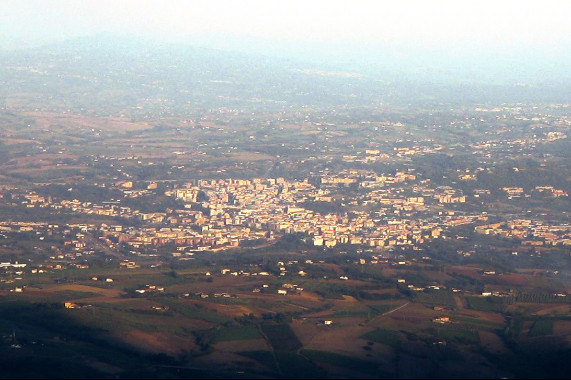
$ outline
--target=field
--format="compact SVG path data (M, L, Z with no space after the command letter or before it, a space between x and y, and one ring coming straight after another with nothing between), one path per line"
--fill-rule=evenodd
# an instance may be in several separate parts
M538 320L533 323L533 324L529 332L529 336L534 337L540 336L551 335L553 334L553 321L551 320Z
M397 346L401 340L400 333L393 330L377 329L362 336L361 338L375 342L382 343L391 346Z
M5 338L3 350L10 353L12 343L23 347L17 351L24 358L34 357L38 364L62 352L61 366L69 364L63 358L71 348L87 359L74 363L81 372L87 364L97 374L109 376L133 374L144 371L170 377L170 366L180 366L188 376L198 376L206 368L214 365L221 377L241 370L263 377L318 378L335 374L351 378L374 377L455 375L461 372L461 367L437 367L430 357L457 361L517 354L517 345L562 334L568 337L570 330L563 304L516 303L505 305L485 297L436 291L416 293L409 297L394 287L377 291L380 297L361 296L365 280L342 281L293 277L282 279L272 275L262 278L221 275L219 271L198 262L175 271L157 267L72 270L49 273L21 280L31 282L22 293L9 292L8 283L0 295L0 328ZM305 289L299 294L278 295L276 291L284 282L297 283ZM508 321L502 313L508 308L536 314ZM516 369L497 363L493 366L503 374L520 373ZM165 289L141 294L134 291L151 285ZM492 373L484 366L475 366L473 374ZM450 317L450 323L437 323L432 321L443 316ZM328 264L327 271L341 271L339 264ZM112 283L91 280L93 276L113 279ZM261 287L267 283L268 290L252 294L252 289ZM383 275L399 276L398 272L386 270ZM214 273L208 281L204 274L207 270Z
M468 304L471 309L484 311L497 312L501 312L505 310L507 306L504 304L496 302L497 303L491 302L489 298L472 296L474 297L466 297Z
M261 329L264 335L268 340L274 350L285 351L295 351L303 346L295 334L289 326L285 324L272 325L268 324L262 324Z
M335 367L365 374L379 378L390 378L390 374L382 372L378 363L355 358L330 352L324 351L306 349L301 351L302 355L317 363L326 364Z

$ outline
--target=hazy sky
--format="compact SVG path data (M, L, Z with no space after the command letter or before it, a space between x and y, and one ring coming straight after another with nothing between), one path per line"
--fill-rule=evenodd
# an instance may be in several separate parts
M256 37L277 38L292 41L326 42L331 41L354 42L388 42L421 44L425 45L463 43L514 45L543 44L569 47L571 40L571 0L516 1L510 0L429 0L419 1L407 0L375 1L355 0L340 1L332 0L135 0L0 0L0 37L2 45L28 45L99 33L117 33L151 36L162 39L180 39L201 33L217 33Z

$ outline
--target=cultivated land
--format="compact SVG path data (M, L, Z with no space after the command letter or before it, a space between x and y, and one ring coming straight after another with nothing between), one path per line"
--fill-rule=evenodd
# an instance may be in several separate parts
M569 223L571 179L568 103L560 101L498 101L490 88L469 87L491 95L479 102L446 98L443 93L459 94L458 89L388 85L362 76L314 76L313 72L243 61L243 57L193 51L169 56L172 67L167 71L156 53L132 57L119 52L90 52L93 63L86 66L81 55L58 51L48 55L10 56L0 74L0 360L2 377L87 378L568 378L571 347L571 227Z
M523 371L550 370L522 360L548 351L559 356L570 343L569 303L555 304L551 301L519 302L514 293L502 298L474 294L470 291L428 290L412 292L396 279L406 278L410 270L391 261L375 264L351 261L371 254L328 253L327 257L351 258L327 264L319 261L303 265L308 275L287 274L279 276L279 266L293 267L323 253L284 251L280 253L264 252L262 259L272 274L259 276L260 264L244 255L240 260L227 253L203 254L176 270L163 266L75 271L62 270L41 274L25 274L17 283L28 284L20 294L6 288L0 295L3 312L1 322L5 332L3 349L8 358L16 355L26 361L47 360L47 346L52 353L73 348L74 356L56 355L60 366L74 365L88 367L100 376L125 375L144 373L159 376L199 375L201 370L208 370L209 376L239 376L242 372L261 377L321 375L332 377L443 377L468 376L481 377L518 376ZM359 279L342 280L331 274L346 271L356 268ZM545 363L555 375L565 371L549 358L541 356ZM392 270L386 277L368 277L372 269ZM541 274L519 274L531 284ZM426 263L417 280L432 272ZM468 371L460 365L466 360L475 361ZM297 373L291 363L304 366L304 373ZM510 278L505 283L500 276L496 285L510 286ZM321 274L325 269L330 276L313 276L314 270ZM506 364L502 360L509 357L515 362ZM237 275L226 273L225 269L236 271ZM287 294L277 294L280 289L287 290ZM96 273L107 273L94 280ZM212 264L219 259L227 263ZM444 266L443 271L454 269Z

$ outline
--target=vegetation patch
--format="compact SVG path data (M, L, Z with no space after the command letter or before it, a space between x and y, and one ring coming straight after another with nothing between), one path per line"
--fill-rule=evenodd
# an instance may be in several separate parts
M355 290L347 286L341 284L330 282L310 282L305 285L306 290L312 291L316 293L325 298L336 299L343 299L343 295L356 295Z
M279 364L279 368L284 376L290 378L316 379L325 378L327 372L306 358L291 351L282 351L276 350L275 353L276 358Z
M457 318L456 316L452 319L456 322L461 322L479 327L494 329L499 329L503 327L503 323L491 321L489 320L476 318L464 317L458 316Z
M467 296L466 299L470 308L476 310L491 312L503 312L507 306L501 302L501 300L496 300L491 297L483 297Z
M452 292L439 290L433 291L427 291L415 292L413 298L415 302L431 305L432 306L437 305L446 306L452 308L456 307Z
M262 324L261 327L263 333L266 337L274 350L289 351L294 351L302 347L302 344L289 325L285 324Z
M88 292L76 291L64 290L66 291L58 291L53 293L54 297L50 296L50 300L67 300L74 299L74 300L101 296L101 294L92 292Z
M360 337L360 338L379 343L385 344L393 347L398 345L400 341L400 334L398 331L383 329L377 329L367 333Z
M230 321L230 318L224 315L211 310L204 307L204 305L198 303L194 304L190 304L186 302L183 302L172 299L165 298L160 301L168 307L173 311L181 314L188 318L204 320L204 321L214 323L222 323Z
M225 328L218 330L214 336L213 341L215 342L236 340L240 340L255 339L262 338L260 331L254 326L243 326L241 327L235 327Z
M517 295L517 302L532 303L571 303L571 297L564 297L558 296L554 294L541 292L532 292L530 293L521 293Z
M327 316L330 317L342 318L345 317L354 317L371 318L378 315L382 314L390 309L390 305L373 305L369 306L367 310L347 310L345 309L336 311L336 312Z
M237 352L237 354L244 356L257 361L269 368L273 370L277 371L276 362L273 354L271 351L259 350L254 350L252 351L247 351Z
M479 344L480 340L478 332L473 330L453 329L445 328L443 329L438 329L437 335L441 338L446 340L464 344Z
M319 350L303 349L301 354L313 361L325 363L339 367L340 367L369 374L375 374L375 377L379 376L379 364L373 362L331 352Z
M553 321L551 320L546 320L542 319L540 320L536 320L531 327L529 332L529 336L534 337L538 336L551 335L553 334Z
M367 310L359 310L355 311L347 310L341 310L327 316L330 317L342 318L345 317L357 317L368 318L372 316L371 312Z

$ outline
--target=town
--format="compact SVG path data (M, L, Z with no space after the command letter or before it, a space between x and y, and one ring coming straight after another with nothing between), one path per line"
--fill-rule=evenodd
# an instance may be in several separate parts
M26 52L6 52L0 74L0 364L5 377L35 378L569 378L568 359L571 347L571 197L569 90L564 81L501 85L484 81L450 83L430 69L431 82L397 81L353 68L329 67L192 47L150 46L140 41L93 39Z

